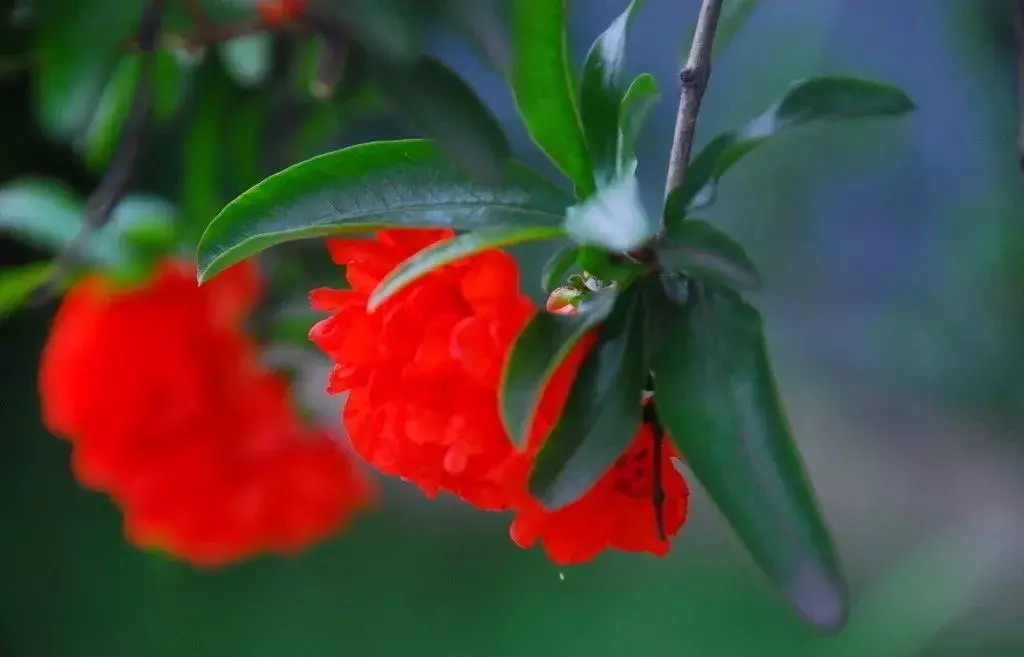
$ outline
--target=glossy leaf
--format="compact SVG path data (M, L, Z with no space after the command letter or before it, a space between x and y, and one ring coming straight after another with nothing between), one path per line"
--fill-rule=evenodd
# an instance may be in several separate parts
M449 162L436 144L421 139L363 144L318 156L272 175L231 202L208 227L201 240L198 255L200 279L205 280L225 268L271 246L293 240L369 230L382 226L471 230L487 226L502 227L557 227L571 198L531 170L515 162L506 162L501 185L480 182Z
M557 315L539 311L522 330L510 350L504 367L500 392L500 407L503 423L513 443L521 449L525 447L536 408L551 377L583 336L603 322L611 313L618 295L614 289L608 288L589 295L579 305L575 315Z
M758 270L743 248L729 236L706 222L694 220L678 221L667 221L668 229L657 249L657 259L662 268L686 273L699 278L707 278L737 289L757 289L762 281Z
M548 259L542 269L541 278L541 289L548 294L558 287L564 284L570 273L576 267L581 247L577 245L568 245L559 250Z
M379 305L414 281L444 265L472 256L491 249L498 249L523 243L556 239L565 236L561 227L486 227L436 243L418 252L398 265L381 281L368 300L368 310L375 310Z
M390 106L416 133L435 140L458 162L477 176L491 180L499 180L503 162L511 156L511 149L504 131L490 110L463 79L438 60L424 56L411 65L381 66L378 72L378 85Z
M634 161L635 145L647 115L652 106L660 100L660 93L653 75L645 73L636 77L627 89L621 102L619 131L621 142L619 147L620 159L619 165L621 170L626 171L630 162Z
M844 624L847 609L845 589L830 538L798 454L772 372L759 313L730 290L707 284L697 284L686 307L672 304L670 321L663 330L669 341L654 362L656 406L659 418L678 446L688 466L729 521L754 558L808 622L833 630Z
M641 0L631 0L628 6L594 42L585 60L580 97L581 118L590 155L599 183L614 178L619 172L620 127L623 98L626 91L626 52L627 28L635 12L643 4Z
M0 268L0 319L15 312L25 304L36 290L48 281L53 269L53 262L44 261L22 265Z
M648 377L647 360L645 356L645 325L639 286L631 286L620 295L608 320L601 326L597 343L583 361L557 424L546 440L536 459L529 483L530 492L548 509L559 509L580 498L604 475L635 437L642 421L642 393Z
M588 196L594 191L594 179L579 112L568 54L566 27L567 17L566 0L512 0L513 46L511 81L518 109L533 140L573 182L582 198Z
M739 131L719 135L697 154L687 169L683 184L672 192L667 202L673 216L684 216L686 208L707 206L714 197L716 185L721 176L746 154L768 139L787 130L817 121L902 115L914 109L914 104L905 93L895 87L871 81L839 76L830 76L803 80L792 85L778 102Z
M600 189L595 195L568 209L566 215L566 229L575 240L583 244L594 244L615 252L627 252L644 244L654 236L658 229L657 223L646 211L641 202L638 183L634 175L627 175Z

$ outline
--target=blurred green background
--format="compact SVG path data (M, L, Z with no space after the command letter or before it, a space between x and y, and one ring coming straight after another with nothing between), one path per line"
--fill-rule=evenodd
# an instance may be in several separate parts
M848 73L896 84L909 91L919 109L907 119L804 128L764 147L728 176L708 217L729 229L760 265L766 282L761 294L779 377L804 455L849 574L854 604L849 626L836 637L820 637L797 621L775 595L702 494L695 489L690 519L666 559L608 554L585 566L559 570L538 551L524 552L507 540L507 518L483 515L447 499L429 503L404 486L387 482L379 507L344 533L296 558L268 558L208 573L133 549L123 541L118 511L106 498L79 489L68 471L68 447L40 427L34 374L51 309L32 308L0 322L0 654L15 657L122 657L184 655L231 657L693 655L721 656L1024 656L1024 457L1021 450L1024 419L1024 197L1016 161L1017 95L1010 3L996 0L777 0L760 3L717 61L698 132L698 143L761 112L792 80L819 73ZM209 212L245 187L240 164L228 179L205 184L194 164L219 172L228 156L268 173L301 156L365 139L416 133L396 111L353 111L351 98L307 113L272 80L246 87L224 75L189 103L221 93L238 124L249 107L271 108L237 140L225 122L199 132L193 104L182 120L162 128L146 150L133 188L180 198L186 214ZM55 176L87 194L103 169L86 166L76 145L44 134L33 101L33 69L17 63L36 43L21 2L2 3L0 92L0 183L26 175ZM699 4L698 0L649 0L633 26L630 68L654 73L664 91L638 146L642 184L652 207L661 193L675 108L675 81ZM484 48L473 48L444 17L426 25L424 45L464 75L498 115L525 161L547 168L520 126L503 79L477 52L501 51L500 30L476 17L468 30ZM590 42L622 8L621 0L572 1L572 48L579 61ZM323 362L306 370L307 402L334 423L339 401L322 397ZM0 265L17 264L41 257L24 245L0 238ZM279 135L292 130L305 135L299 148ZM543 253L528 251L523 264L535 267ZM235 64L253 66L251 47Z

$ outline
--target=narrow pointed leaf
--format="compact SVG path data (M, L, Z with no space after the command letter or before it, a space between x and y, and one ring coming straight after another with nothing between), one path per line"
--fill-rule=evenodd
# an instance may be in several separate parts
M421 140L366 143L315 157L272 175L231 202L210 224L200 241L198 255L200 280L206 280L223 269L276 244L295 240L386 227L474 229L486 226L557 227L571 199L533 171L515 162L505 163L502 185L480 182L450 162L435 143Z
M513 46L511 81L518 109L533 140L574 183L581 196L587 196L594 191L594 180L578 108L575 87L568 57L566 0L512 0Z
M548 294L558 287L564 284L569 275L576 266L581 247L577 245L567 245L552 255L542 268L541 281L541 289Z
M755 289L760 286L761 278L756 266L741 246L726 234L704 221L688 220L666 222L669 227L657 250L657 260L663 268L686 273L699 278L707 278L737 289Z
M380 66L378 72L379 87L393 110L420 135L436 140L455 160L480 177L493 180L500 179L502 163L511 156L511 149L504 131L493 114L468 84L453 71L439 61L430 57L422 57L410 65L393 64Z
M63 250L77 235L84 221L84 203L77 195L60 184L49 180L25 179L11 182L0 188L0 234L7 233L33 246L56 252Z
M664 329L669 341L655 361L655 401L659 416L692 471L731 524L756 561L806 620L823 629L836 629L844 623L847 611L846 594L833 546L797 450L772 374L759 313L730 290L707 284L697 284L686 307L671 304L671 321Z
M582 364L559 419L536 459L529 483L531 493L548 509L559 509L580 498L603 476L634 439L642 421L642 394L648 375L644 339L645 333L639 285L622 292L608 320L599 328L599 339Z
M626 91L626 46L627 28L635 11L642 5L642 0L632 0L628 6L594 42L585 60L580 97L581 118L592 163L599 180L608 180L615 176L619 169L620 121L623 98Z
M650 108L661 98L655 79L652 75L645 73L636 77L628 88L621 102L620 117L620 133L621 143L619 148L620 158L620 168L625 169L629 163L635 159L635 149L637 140Z
M48 281L53 269L53 262L43 261L23 265L0 268L0 319L15 312L26 303L34 291Z
M745 155L771 137L796 127L818 121L903 115L914 109L914 104L904 92L895 87L876 82L843 76L828 76L804 80L793 84L778 102L739 131L719 135L695 156L687 170L683 184L671 193L666 205L674 207L670 214L683 217L687 208L707 206L714 197L715 187L722 175Z
M609 185L600 189L598 193L579 204L568 209L566 216L566 229L574 239L582 244L595 244L614 252L627 252L644 244L654 236L658 228L657 223L646 211L641 202L638 183L634 175L628 175Z
M564 236L564 231L559 227L529 227L500 227L482 228L429 246L398 265L375 289L368 300L368 308L372 311L385 301L411 283L442 266L477 254L492 249L498 249L523 243L556 239Z
M513 444L520 448L525 447L536 408L550 378L584 335L605 320L612 311L618 294L614 289L608 288L589 295L578 307L575 315L556 315L539 311L523 329L510 350L504 369L500 393L500 406L502 419Z

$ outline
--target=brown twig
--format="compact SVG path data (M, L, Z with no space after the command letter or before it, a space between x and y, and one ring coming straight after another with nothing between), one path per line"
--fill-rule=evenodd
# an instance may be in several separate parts
M1014 4L1014 31L1017 48L1017 67L1019 110L1017 152L1019 166L1024 173L1024 0L1016 0Z
M689 162L701 103L710 75L712 53L716 31L724 0L703 0L690 52L686 63L680 75L682 86L666 185L666 196L682 184L687 166Z

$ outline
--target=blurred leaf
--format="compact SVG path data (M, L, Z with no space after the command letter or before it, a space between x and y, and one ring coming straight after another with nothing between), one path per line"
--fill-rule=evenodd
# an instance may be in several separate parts
M697 154L687 169L683 184L672 192L667 202L667 215L683 217L687 208L707 206L713 200L718 181L722 175L746 154L771 137L790 129L816 121L902 115L914 109L914 104L905 93L895 87L871 81L839 76L830 76L804 80L793 84L779 101L763 114L746 125L742 130L717 136Z
M454 158L468 170L485 179L495 180L500 178L502 164L512 153L506 136L494 115L465 81L441 62L431 57L424 57L410 65L380 66L378 81L382 92L393 110L419 134L436 140Z
M652 75L645 73L637 76L626 91L621 103L619 128L621 143L619 147L620 158L619 167L623 170L635 157L634 152L636 143L647 115L651 107L660 100L660 94L655 80Z
M541 278L541 287L544 292L549 293L564 283L570 273L576 265L581 246L577 245L568 245L554 253L546 262L542 269Z
M511 69L511 81L518 109L533 140L574 183L580 196L587 197L594 191L594 179L577 103L568 55L565 0L512 0L513 24L513 59Z
M198 79L195 89L195 103L190 113L184 143L180 189L183 196L181 203L185 221L192 235L197 236L222 207L221 185L224 179L223 162L222 157L224 150L221 144L225 134L232 135L232 126L238 127L228 117L228 105L230 82L215 61L208 59L198 73ZM256 135L244 135L250 142L256 142Z
M471 230L487 226L553 227L559 225L570 198L527 167L514 162L506 163L503 185L491 185L478 181L450 163L435 143L423 140L407 140L364 144L321 155L274 174L230 203L209 225L200 242L198 256L200 279L205 280L227 267L276 244L299 239L370 230L379 226L438 227Z
M645 327L639 286L633 286L622 292L606 322L601 325L597 342L585 358L576 376L558 422L546 440L535 461L529 484L530 492L547 508L553 510L565 507L585 494L608 470L634 439L642 421L642 394L649 374L645 350Z
M282 312L274 317L267 337L271 342L309 348L313 346L308 337L310 331L314 324L323 319L322 315L309 310Z
M118 144L122 127L130 112L141 70L141 56L137 54L128 54L121 59L106 86L84 138L84 156L87 163L92 169L101 169L107 165ZM182 98L185 79L185 68L178 58L166 51L154 52L155 62L153 117L160 121L166 121L174 115Z
M434 244L418 252L394 268L378 285L369 298L367 306L370 311L375 310L379 305L414 281L444 265L487 251L529 242L551 240L564 237L564 232L560 226L541 227L533 226L513 226L511 227L484 227Z
M581 246L577 263L588 274L606 283L615 282L626 285L645 270L644 264L608 252L600 248L592 246Z
M249 88L259 87L264 83L271 69L273 44L272 39L269 33L256 33L233 38L219 45L218 53L228 76L241 86Z
M33 55L34 68L32 80L37 118L47 136L62 140L69 140L79 136L86 129L111 71L138 23L144 3L119 0L92 0L85 11L80 0L42 0L35 4L37 29Z
M498 5L504 0L449 0L449 8L462 32L466 35L472 45L489 66L502 71L508 66L509 54L508 37Z
M685 308L672 303L666 310L671 322L663 328L668 343L654 360L655 401L659 417L684 456L688 466L729 521L750 553L805 619L820 628L834 630L845 622L847 611L846 594L830 538L798 455L769 363L760 314L731 291L708 284L697 283Z
M703 221L691 220L682 221L677 218L666 218L667 230L657 249L657 260L664 269L680 271L699 278L706 278L737 289L755 289L760 286L761 280L758 270L741 245L723 232Z
M27 302L35 290L47 282L53 269L53 262L43 261L23 265L0 268L0 319L15 312Z
M614 252L627 252L644 244L654 236L658 229L657 222L645 210L641 201L638 183L635 176L627 175L600 189L595 195L568 209L566 215L566 229L574 239L581 243L598 245Z
M409 59L416 57L421 51L420 30L423 20L423 3L416 0L346 0L343 4L333 0L320 0L314 3L317 14L331 18L332 23L345 25L351 34L372 51L394 58Z
M581 88L580 105L582 123L591 159L600 184L613 179L620 170L620 127L623 98L626 91L626 40L628 26L635 12L643 4L642 0L632 0L627 7L597 39L591 47L585 61Z
M0 232L8 232L18 239L37 247L54 252L62 251L77 235L83 224L84 203L76 194L58 183L46 180L24 179L9 183L0 188Z
M589 295L578 307L575 315L557 315L541 311L537 313L522 330L511 347L504 367L500 392L500 406L503 423L513 444L523 450L526 446L535 412L545 388L554 373L583 336L603 322L613 310L618 294L615 289L608 288Z
M724 0L713 46L713 52L716 54L726 47L732 39L749 18L753 11L757 7L759 0Z
M230 146L223 150L221 154L232 184L230 189L234 193L238 193L256 184L266 173L263 148L265 141L260 138L264 133L267 121L267 107L265 95L246 94L242 99L232 99L231 110L227 110L228 98L222 99L225 115L230 111L231 121L224 127L226 143ZM216 175L206 172L211 187L208 202L212 204L216 200L217 207L213 210L214 214L205 215L207 222L220 208L220 181ZM209 121L220 112L215 108L209 111ZM197 147L195 157L202 148ZM199 221L197 225L203 225L206 221Z

